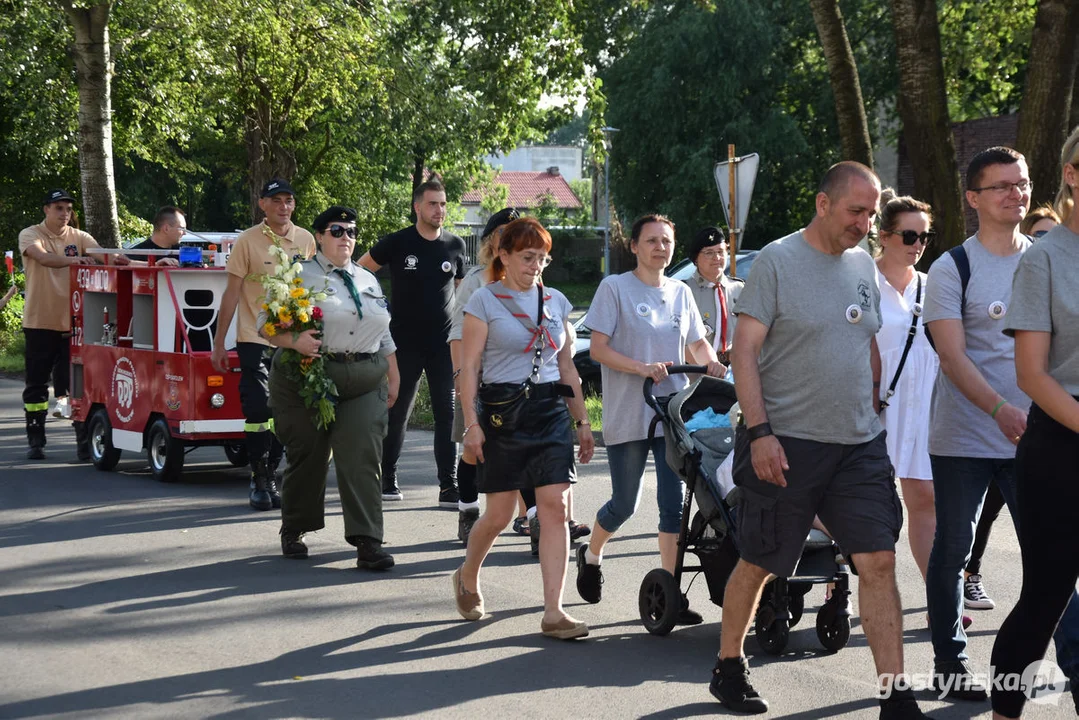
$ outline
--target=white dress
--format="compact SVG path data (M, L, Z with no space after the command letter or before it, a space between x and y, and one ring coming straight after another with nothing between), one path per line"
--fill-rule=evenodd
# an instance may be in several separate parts
M895 391L881 417L882 423L887 432L887 449L897 477L924 480L933 480L928 449L929 421L932 393L939 367L938 356L929 343L920 318L917 333ZM876 336L882 363L880 398L885 399L906 344L917 294L918 278L922 281L922 299L924 303L927 277L924 273L917 273L902 293L896 290L878 270L877 280L881 295L882 328Z

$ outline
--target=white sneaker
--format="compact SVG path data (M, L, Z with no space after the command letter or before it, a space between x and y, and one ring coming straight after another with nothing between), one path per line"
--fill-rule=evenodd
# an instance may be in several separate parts
M982 576L979 574L970 574L964 582L964 604L967 609L989 610L995 608L995 603L987 594L984 589L982 582Z
M51 415L57 418L70 418L72 414L69 397L63 396L56 399Z

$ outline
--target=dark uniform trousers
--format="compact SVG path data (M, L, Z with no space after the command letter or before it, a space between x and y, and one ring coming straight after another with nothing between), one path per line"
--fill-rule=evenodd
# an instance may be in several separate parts
M241 371L239 386L241 405L245 418L245 442L253 474L259 475L266 473L272 475L279 465L283 449L274 434L274 421L268 398L268 383L273 347L261 344L241 342L236 345Z
M328 429L320 430L315 425L313 411L306 407L296 387L276 367L270 375L270 401L274 410L276 433L287 450L282 492L282 527L296 532L310 532L324 528L325 491L330 459L333 458L344 519L346 540L355 545L359 535L383 541L383 521L380 468L383 442L388 426L388 360L377 354L361 360L350 362L326 361L325 367L338 392L335 420Z
M69 389L70 359L70 340L64 332L55 330L31 328L24 328L25 344L25 387L23 395L27 434L30 447L45 447L45 423L48 412L49 384L51 378L54 397L67 396Z

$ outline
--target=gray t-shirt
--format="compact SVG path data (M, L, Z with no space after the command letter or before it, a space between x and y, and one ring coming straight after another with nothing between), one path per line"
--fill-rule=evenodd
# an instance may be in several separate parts
M524 292L512 291L499 284L490 284L473 293L463 311L485 322L488 327L487 341L482 358L482 382L487 383L522 383L532 374L534 352L530 349L534 336L504 305L495 295L495 291L508 296L535 322L538 305L538 286ZM543 314L546 318L544 325L549 332L541 357L541 366L537 382L542 383L558 381L560 377L556 356L564 345L573 343L573 329L569 319L572 306L562 293L551 288L544 288Z
M622 355L644 363L665 362L685 364L685 346L705 337L706 330L688 288L684 283L664 277L661 287L653 287L641 282L633 272L605 277L597 290L587 315L587 327L610 337L609 347ZM645 403L642 392L644 377L601 366L603 394L604 442L610 445L646 439L654 412ZM658 397L671 394L688 386L689 381L686 375L675 375L654 386L653 394ZM655 434L662 435L662 425L658 425Z
M455 308L451 320L451 326L447 342L462 340L463 318L465 306L476 290L487 284L486 277L486 266L476 266L471 269L462 280L455 291Z
M1022 256L1014 277L1012 289L1013 300L1007 312L1004 323L1004 334L1014 336L1014 330L1051 332L1048 362L1048 372L1071 396L1079 395L1079 236L1063 225L1058 225L1036 243Z
M874 262L867 252L857 247L835 256L813 249L800 231L766 245L757 257L734 311L752 317L769 327L759 360L760 379L769 423L777 435L834 444L858 444L870 441L883 431L873 405L871 342L881 326L880 297Z
M965 241L963 245L969 259L970 271L965 307L961 310L961 284L957 268L951 254L944 254L933 263L928 274L923 320L926 324L943 319L959 319L963 322L967 355L992 388L1011 404L1024 411L1029 410L1030 400L1018 387L1014 362L1014 341L1003 334L1005 313L1012 296L1012 278L1023 254L1031 245L1024 239L1020 251L1002 258L987 251L975 235ZM968 400L942 370L934 386L930 423L929 453L937 456L1006 459L1015 457L1015 447L1000 431L994 420Z

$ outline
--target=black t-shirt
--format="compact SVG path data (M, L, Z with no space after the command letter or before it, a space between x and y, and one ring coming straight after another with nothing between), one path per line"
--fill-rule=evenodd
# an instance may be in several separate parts
M125 255L132 260L143 261L148 261L150 256L147 255L133 254L129 251L144 250L154 250L175 249L179 249L179 244L175 245L170 248L162 248L155 244L151 238L148 238L143 241L129 248Z
M398 347L425 348L447 343L454 307L454 280L464 277L465 243L461 238L443 229L437 240L427 240L421 236L414 225L380 239L369 251L372 259L381 266L389 265L391 281L391 314L390 331Z

